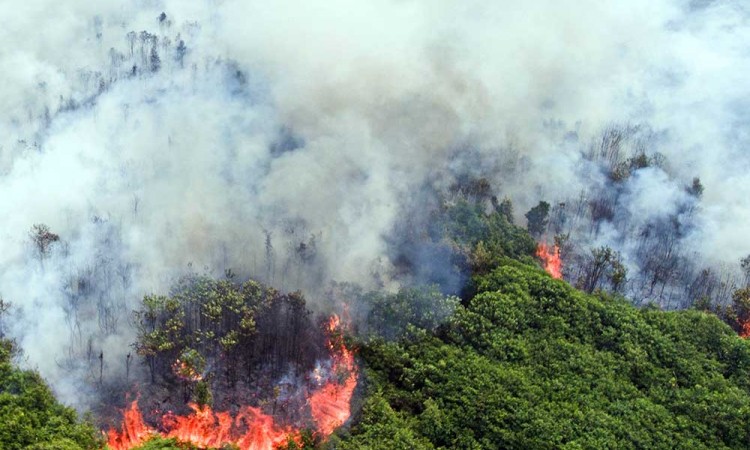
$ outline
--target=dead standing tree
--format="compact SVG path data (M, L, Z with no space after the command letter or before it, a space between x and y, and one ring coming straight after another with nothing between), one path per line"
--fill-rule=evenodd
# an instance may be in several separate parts
M42 269L44 269L44 261L48 255L54 243L60 241L59 235L52 233L47 225L43 224L34 224L29 233L31 239L35 247L36 254L39 259Z

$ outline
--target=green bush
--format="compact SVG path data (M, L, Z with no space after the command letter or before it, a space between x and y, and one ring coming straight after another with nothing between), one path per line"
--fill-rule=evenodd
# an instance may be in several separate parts
M99 434L91 424L79 421L75 411L59 404L48 387L36 372L20 370L12 366L11 359L13 348L11 342L0 339L0 448L4 450L87 450L101 447Z

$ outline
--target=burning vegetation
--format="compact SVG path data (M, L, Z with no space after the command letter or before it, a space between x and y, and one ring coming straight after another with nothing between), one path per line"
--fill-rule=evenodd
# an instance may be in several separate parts
M139 332L135 350L145 360L149 382L127 388L137 390L138 400L132 402L123 410L122 427L108 431L108 445L114 450L130 450L155 437L170 438L202 448L211 448L231 444L242 450L270 450L279 445L300 440L307 429L317 441L324 441L351 416L351 402L357 383L357 370L352 349L346 346L343 337L347 327L336 314L321 322L315 321L300 293L284 294L253 281L238 284L228 280L217 281L207 278L185 278L175 288L172 296L147 296L134 316ZM107 405L102 405L102 415L106 416Z
M162 415L157 427L147 426L136 399L123 413L121 430L109 430L108 435L108 446L113 450L130 450L157 436L174 439L201 448L213 448L231 444L242 450L272 450L284 444L301 442L302 429L289 424L280 424L278 415L267 414L261 407L245 406L238 407L236 413L216 412L207 404L187 403L192 412L183 416L169 411ZM312 382L307 387L305 407L312 420L315 438L322 442L348 420L351 414L350 403L357 384L357 371L353 353L343 342L343 329L339 317L334 315L329 318L326 329L329 358L308 377ZM281 417L282 423L289 419ZM190 381L201 381L191 377Z
M537 249L536 256L540 259L545 270L554 278L559 279L563 279L562 270L562 262L560 256L559 249L556 245L551 247L544 243L539 243Z
M16 7L0 59L6 68L0 90L0 233L0 291L14 306L0 297L0 450L309 449L321 450L487 448L749 448L750 436L750 258L746 249L750 194L746 94L741 82L750 54L739 50L750 33L750 14L740 1L640 1L613 11L592 2L521 2L509 11L506 2L367 2L343 10L334 2L199 1L71 2L33 0ZM392 24L386 46L375 23ZM333 53L331 35L348 37Z
M72 424L53 431L89 450L106 446L112 450L199 448L284 449L459 448L542 448L554 445L617 447L625 443L634 447L745 448L750 417L750 345L714 316L697 311L665 312L655 308L638 309L600 288L617 276L617 254L601 248L591 253L591 271L581 278L582 291L559 279L562 239L550 248L537 244L532 236L512 222L512 205L473 191L472 196L452 198L427 221L411 225L426 229L423 245L450 249L456 270L469 270L463 298L445 295L440 286L406 286L394 292L368 291L349 283L331 284L324 303L341 314L314 315L300 293L283 293L258 282L192 276L182 279L168 296L146 296L131 318L139 333L134 348L141 365L127 366L122 377L99 377L94 383L102 398L95 411L99 426L109 430L102 443ZM735 292L731 305L716 313L745 337L750 313L750 293L744 288ZM24 445L6 446L12 450L23 449L35 437L18 434ZM18 424L21 416L3 417L7 410L0 409L3 424ZM18 386L5 380L0 370L0 386ZM127 391L138 398L121 404ZM420 252L404 249L405 260ZM593 425L597 433L582 432Z

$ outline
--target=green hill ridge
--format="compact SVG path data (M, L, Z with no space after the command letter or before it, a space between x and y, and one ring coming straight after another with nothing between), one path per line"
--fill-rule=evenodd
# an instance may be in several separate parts
M513 225L503 207L486 214L481 206L459 201L434 221L443 239L465 258L472 274L463 302L446 297L436 300L436 290L421 289L369 296L368 333L348 337L357 350L362 372L353 418L328 441L307 444L318 448L341 449L717 449L750 447L750 344L713 314L696 310L662 311L653 307L636 308L620 297L599 291L589 295L547 275L532 259L534 242L525 231ZM89 449L101 445L90 425L76 422L74 412L56 403L38 375L11 367L9 344L0 346L0 447L4 449ZM449 305L454 311L437 325L432 319L431 301L439 301L442 309ZM158 439L145 444L142 449L179 448L176 442Z

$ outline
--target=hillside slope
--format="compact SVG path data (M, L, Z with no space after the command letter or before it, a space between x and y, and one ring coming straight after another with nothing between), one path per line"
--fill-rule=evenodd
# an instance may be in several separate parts
M89 424L79 422L75 411L58 404L52 393L38 374L31 371L19 370L12 365L11 360L13 345L11 341L0 338L0 448L4 450L92 450L100 446L95 429Z
M488 213L481 206L459 201L431 222L434 242L462 257L454 259L473 274L464 291L464 300L443 296L434 288L405 289L396 294L368 293L341 287L355 305L351 313L360 327L348 339L356 347L362 375L352 419L326 442L306 438L307 448L350 449L605 449L670 448L703 449L746 448L750 445L750 344L714 315L694 310L666 312L655 308L636 308L623 299L598 292L589 295L547 275L532 259L533 241L525 231L513 225L501 207ZM76 423L74 412L58 405L38 376L11 367L9 346L0 347L0 444L6 449L88 449L98 445L92 427ZM193 448L157 438L141 448ZM288 445L297 449L303 442Z
M697 311L666 312L648 308L637 309L623 300L581 293L535 268L507 259L488 274L475 277L477 293L436 335L414 330L398 342L375 342L362 346L361 355L369 377L368 396L357 423L335 448L426 448L568 448L689 448L693 449L746 448L750 445L750 345L716 317Z

